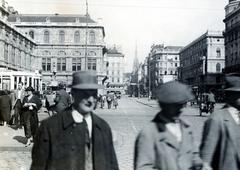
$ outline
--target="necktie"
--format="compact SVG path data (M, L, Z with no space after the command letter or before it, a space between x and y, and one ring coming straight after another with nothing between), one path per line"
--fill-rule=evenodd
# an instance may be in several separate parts
M87 123L84 117L83 120L84 129L85 137L85 143L87 146L89 150L90 148L90 137Z

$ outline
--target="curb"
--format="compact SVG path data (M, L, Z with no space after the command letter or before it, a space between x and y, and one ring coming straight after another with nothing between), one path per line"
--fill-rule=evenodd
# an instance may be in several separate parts
M154 108L155 107L149 104L147 104L143 102L136 100L136 102L137 102L144 105Z

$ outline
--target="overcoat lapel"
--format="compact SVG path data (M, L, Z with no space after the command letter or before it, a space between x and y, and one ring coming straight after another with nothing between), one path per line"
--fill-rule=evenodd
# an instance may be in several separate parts
M240 151L237 143L235 142L238 142L237 136L234 136L234 134L240 130L240 126L239 128L238 126L233 118L228 111L228 110L225 111L228 113L224 114L223 122L226 126L226 133L228 134L226 134L231 141L233 145L233 146L237 152L238 161L240 162Z
M176 139L172 133L167 130L164 132L160 132L159 136L159 140L160 142L164 142L168 145L177 150L179 149L179 144L180 144Z

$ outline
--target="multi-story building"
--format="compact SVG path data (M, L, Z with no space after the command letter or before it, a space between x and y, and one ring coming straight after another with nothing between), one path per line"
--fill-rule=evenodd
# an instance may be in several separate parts
M183 48L179 46L165 46L162 44L160 45L154 45L151 47L151 51L148 58L148 77L150 77L150 83L148 83L150 87L150 92L162 83L173 80L177 79L177 69L179 66L179 51Z
M72 15L68 14L64 15L57 14L51 15L48 14L44 15L36 14L38 15L29 14L27 15L13 14L8 17L8 21L14 25L26 35L31 37L37 45L36 54L38 57L38 65L34 68L41 70L43 77L43 83L46 87L52 80L55 80L67 84L71 84L72 73L79 70L96 70L99 78L100 83L101 79L106 76L105 72L104 61L105 45L104 38L105 36L104 27L100 25L88 15Z
M238 0L229 0L229 4L225 7L225 17L224 21L225 25L225 30L224 34L225 42L225 67L224 72L227 73L231 73L236 72L240 73L240 1Z
M16 89L18 82L23 82L27 86L32 86L36 89L39 90L41 86L41 77L36 71L37 61L37 57L35 51L37 45L32 38L24 34L20 31L13 25L6 20L11 12L15 12L12 7L8 7L6 2L1 0L0 5L0 71L1 69L0 76L0 89Z
M106 56L107 68L106 72L108 79L107 81L108 83L106 91L112 91L116 92L117 91L123 93L124 93L124 85L125 87L124 80L124 69L125 71L124 65L125 67L124 55L120 52L118 51L116 47L112 48L109 48L107 51Z
M207 31L207 32L183 48L180 52L180 61L179 74L179 78L182 82L192 86L196 91L200 92L219 89L222 87L223 83L222 74L222 70L225 65L225 59L224 40L223 35L221 31Z

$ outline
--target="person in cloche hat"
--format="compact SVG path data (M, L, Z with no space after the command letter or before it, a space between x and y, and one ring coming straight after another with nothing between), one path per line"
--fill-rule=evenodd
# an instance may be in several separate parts
M24 129L25 135L27 139L26 147L28 147L30 145L34 138L37 130L39 121L37 113L40 108L41 108L42 104L40 99L37 95L33 94L34 90L32 86L31 88L30 86L25 89L26 93L26 95L23 99L22 106L22 118Z
M226 100L225 98L226 105L221 109L214 112L208 119L205 123L203 134L202 142L200 148L200 155L204 163L204 167L208 167L209 169L218 170L240 170L240 109L240 74L234 73L236 74L232 74L226 75L226 83L227 89L226 87L225 92Z
M159 89L157 89L156 94L157 100L161 109L161 110L155 117L139 134L136 140L135 146L134 167L135 170L177 170L198 169L202 167L202 162L198 154L197 148L194 144L193 135L191 128L187 123L180 118L181 110L186 103L193 98L193 96L189 88L185 85L176 81L172 81L161 85Z
M95 71L80 71L73 73L72 83L70 86L73 99L73 104L66 110L47 119L42 121L32 150L32 159L31 170L43 170L47 169L66 170L119 170L118 164L113 144L112 133L108 123L93 113L96 104L97 90L103 86L97 84L97 77Z

